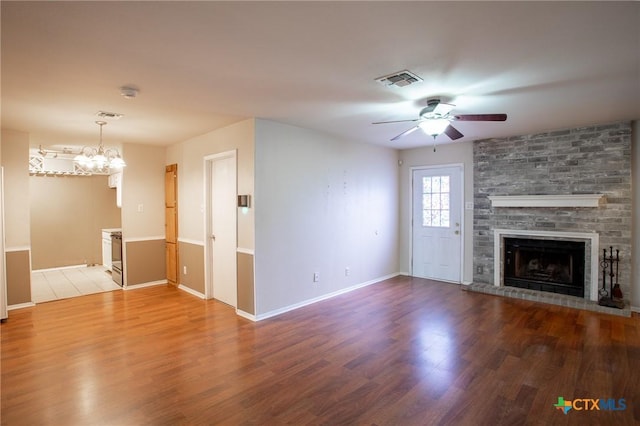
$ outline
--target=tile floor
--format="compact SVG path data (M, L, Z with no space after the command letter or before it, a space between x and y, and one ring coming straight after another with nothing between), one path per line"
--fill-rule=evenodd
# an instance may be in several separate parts
M84 266L71 268L37 271L32 272L32 280L31 285L33 302L38 303L96 293L122 289L112 281L111 274L107 272L102 265L88 267Z

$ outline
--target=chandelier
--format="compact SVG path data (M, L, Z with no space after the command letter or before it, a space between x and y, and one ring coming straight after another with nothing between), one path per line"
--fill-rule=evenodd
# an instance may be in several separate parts
M126 165L118 150L114 148L105 149L103 145L102 136L103 126L108 123L104 121L95 121L100 127L100 134L99 145L95 147L84 146L81 150L79 155L75 156L74 161L80 165L88 169L102 169L106 168L113 169L120 169Z

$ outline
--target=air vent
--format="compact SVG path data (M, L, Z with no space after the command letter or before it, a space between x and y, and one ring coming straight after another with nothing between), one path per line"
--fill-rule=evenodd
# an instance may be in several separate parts
M391 86L404 87L412 84L419 83L423 81L423 79L411 72L407 70L403 70L392 74L377 78L376 81L386 86Z
M95 116L102 119L113 120L119 120L124 115L118 113L102 111L98 111Z

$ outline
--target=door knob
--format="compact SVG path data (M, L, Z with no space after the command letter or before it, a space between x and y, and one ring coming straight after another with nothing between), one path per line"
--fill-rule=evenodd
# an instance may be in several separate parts
M211 238L214 242L216 238L214 234L212 234L211 237Z

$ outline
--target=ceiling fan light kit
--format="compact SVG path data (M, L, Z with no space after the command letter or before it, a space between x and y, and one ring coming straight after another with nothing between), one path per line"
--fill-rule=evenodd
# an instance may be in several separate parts
M443 133L449 124L448 120L444 118L436 118L432 119L421 121L418 125L425 133L434 137L438 136L438 135Z
M383 124L403 122L418 122L415 126L392 138L391 142L409 134L418 129L422 129L427 134L435 138L441 134L445 134L452 140L456 140L465 136L451 125L451 121L506 121L508 115L504 114L450 114L456 105L442 102L439 98L434 98L427 101L427 106L421 110L417 119L400 120L376 122L371 124Z

